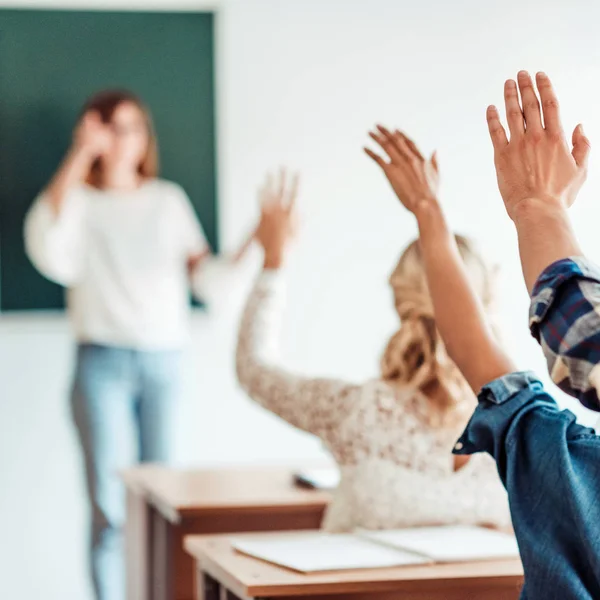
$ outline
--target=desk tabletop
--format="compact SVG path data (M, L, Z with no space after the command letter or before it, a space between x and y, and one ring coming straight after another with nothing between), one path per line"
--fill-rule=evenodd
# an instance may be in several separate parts
M122 473L122 477L128 489L143 495L166 516L177 518L240 510L270 513L303 509L310 510L323 509L330 501L331 497L328 492L305 489L294 485L293 474L297 469L286 467L261 467L227 468L195 470L184 470L152 465L142 465Z
M185 540L185 550L193 556L202 570L225 585L240 597L263 597L388 592L408 592L420 590L429 584L450 589L468 589L477 586L511 588L516 591L523 584L523 571L520 559L510 559L462 563L415 566L303 574L238 553L231 545L231 535L187 536ZM251 534L238 534L237 539ZM274 533L265 535L279 535Z

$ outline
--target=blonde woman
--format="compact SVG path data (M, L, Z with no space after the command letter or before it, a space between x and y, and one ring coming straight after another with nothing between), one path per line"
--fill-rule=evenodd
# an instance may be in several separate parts
M511 526L507 498L491 457L481 454L467 458L453 456L451 452L476 404L475 398L459 371L449 358L437 330L418 243L412 242L403 253L390 279L396 309L401 323L398 331L389 341L383 355L380 378L359 385L339 380L305 378L289 372L279 364L278 325L282 316L284 296L283 265L293 227L294 190L286 191L283 182L275 192L268 186L256 238L264 250L264 268L248 300L240 327L237 352L237 373L240 382L251 398L289 423L322 439L339 466L342 478L322 525L327 531L342 532L358 527L376 529L437 524L478 524L505 528ZM466 238L456 237L462 257L482 300L489 309L492 297L491 274Z

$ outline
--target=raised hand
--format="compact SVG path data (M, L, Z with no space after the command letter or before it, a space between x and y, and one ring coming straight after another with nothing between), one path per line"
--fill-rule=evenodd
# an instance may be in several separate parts
M398 130L391 132L386 128L379 125L376 130L368 133L385 153L390 160L386 160L368 148L364 148L365 152L380 166L402 204L410 211L414 213L422 203L437 203L439 180L438 167L435 152L430 159L425 159L412 140Z
M296 228L295 204L298 187L298 175L294 176L288 186L286 171L282 169L279 178L277 186L269 175L260 191L261 213L260 221L254 237L263 248L265 253L265 268L278 268L282 263L286 249L294 235Z
M438 165L434 154L429 160L425 159L414 143L402 133L396 130L392 133L384 127L378 126L378 131L369 134L389 157L389 162L365 147L365 152L381 167L402 204L415 215L419 231L419 242L429 290L431 294L437 326L451 358L462 372L473 391L478 392L484 384L512 370L512 365L498 348L486 319L479 299L470 280L455 240L438 202Z
M75 131L74 138L74 146L76 151L84 154L93 160L105 153L110 148L111 138L111 133L109 127L103 123L99 114L95 110L85 114L82 118Z
M558 101L550 80L545 73L537 73L536 78L539 101L530 75L525 71L519 71L517 81L507 80L504 89L506 115L510 136L510 141L500 120L497 108L491 105L487 110L487 119L494 150L494 156L499 188L509 215L514 221L524 201L533 200L542 209L552 207L567 208L573 203L586 177L590 142L585 136L581 124L576 127L572 136L572 147L567 143L560 118Z

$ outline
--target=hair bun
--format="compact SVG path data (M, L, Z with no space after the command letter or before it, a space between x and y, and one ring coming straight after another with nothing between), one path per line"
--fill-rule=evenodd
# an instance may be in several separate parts
M426 289L421 289L411 286L398 284L392 285L394 294L395 308L400 319L403 322L410 319L417 319L421 318L434 319L434 313L432 301Z

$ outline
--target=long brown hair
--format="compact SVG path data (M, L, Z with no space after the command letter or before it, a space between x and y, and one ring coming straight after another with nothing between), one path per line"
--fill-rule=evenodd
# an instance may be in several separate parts
M384 380L393 384L413 386L422 391L437 388L440 392L429 399L428 423L435 426L453 426L462 421L471 410L474 397L462 375L447 353L436 326L431 298L428 288L419 243L417 239L411 243L403 253L389 280L394 296L395 307L401 322L400 328L389 341L381 360L381 375ZM493 319L494 273L476 250L472 242L458 234L455 238L470 279L479 296L495 330Z
M81 116L91 111L97 112L103 123L110 123L117 108L123 104L131 104L137 107L143 116L146 124L148 135L148 145L146 153L138 167L138 172L143 179L149 179L157 177L159 168L158 145L152 118L150 111L139 97L127 90L114 89L101 91L87 100L81 112ZM102 179L102 161L98 158L92 165L86 179L87 184L100 188Z

